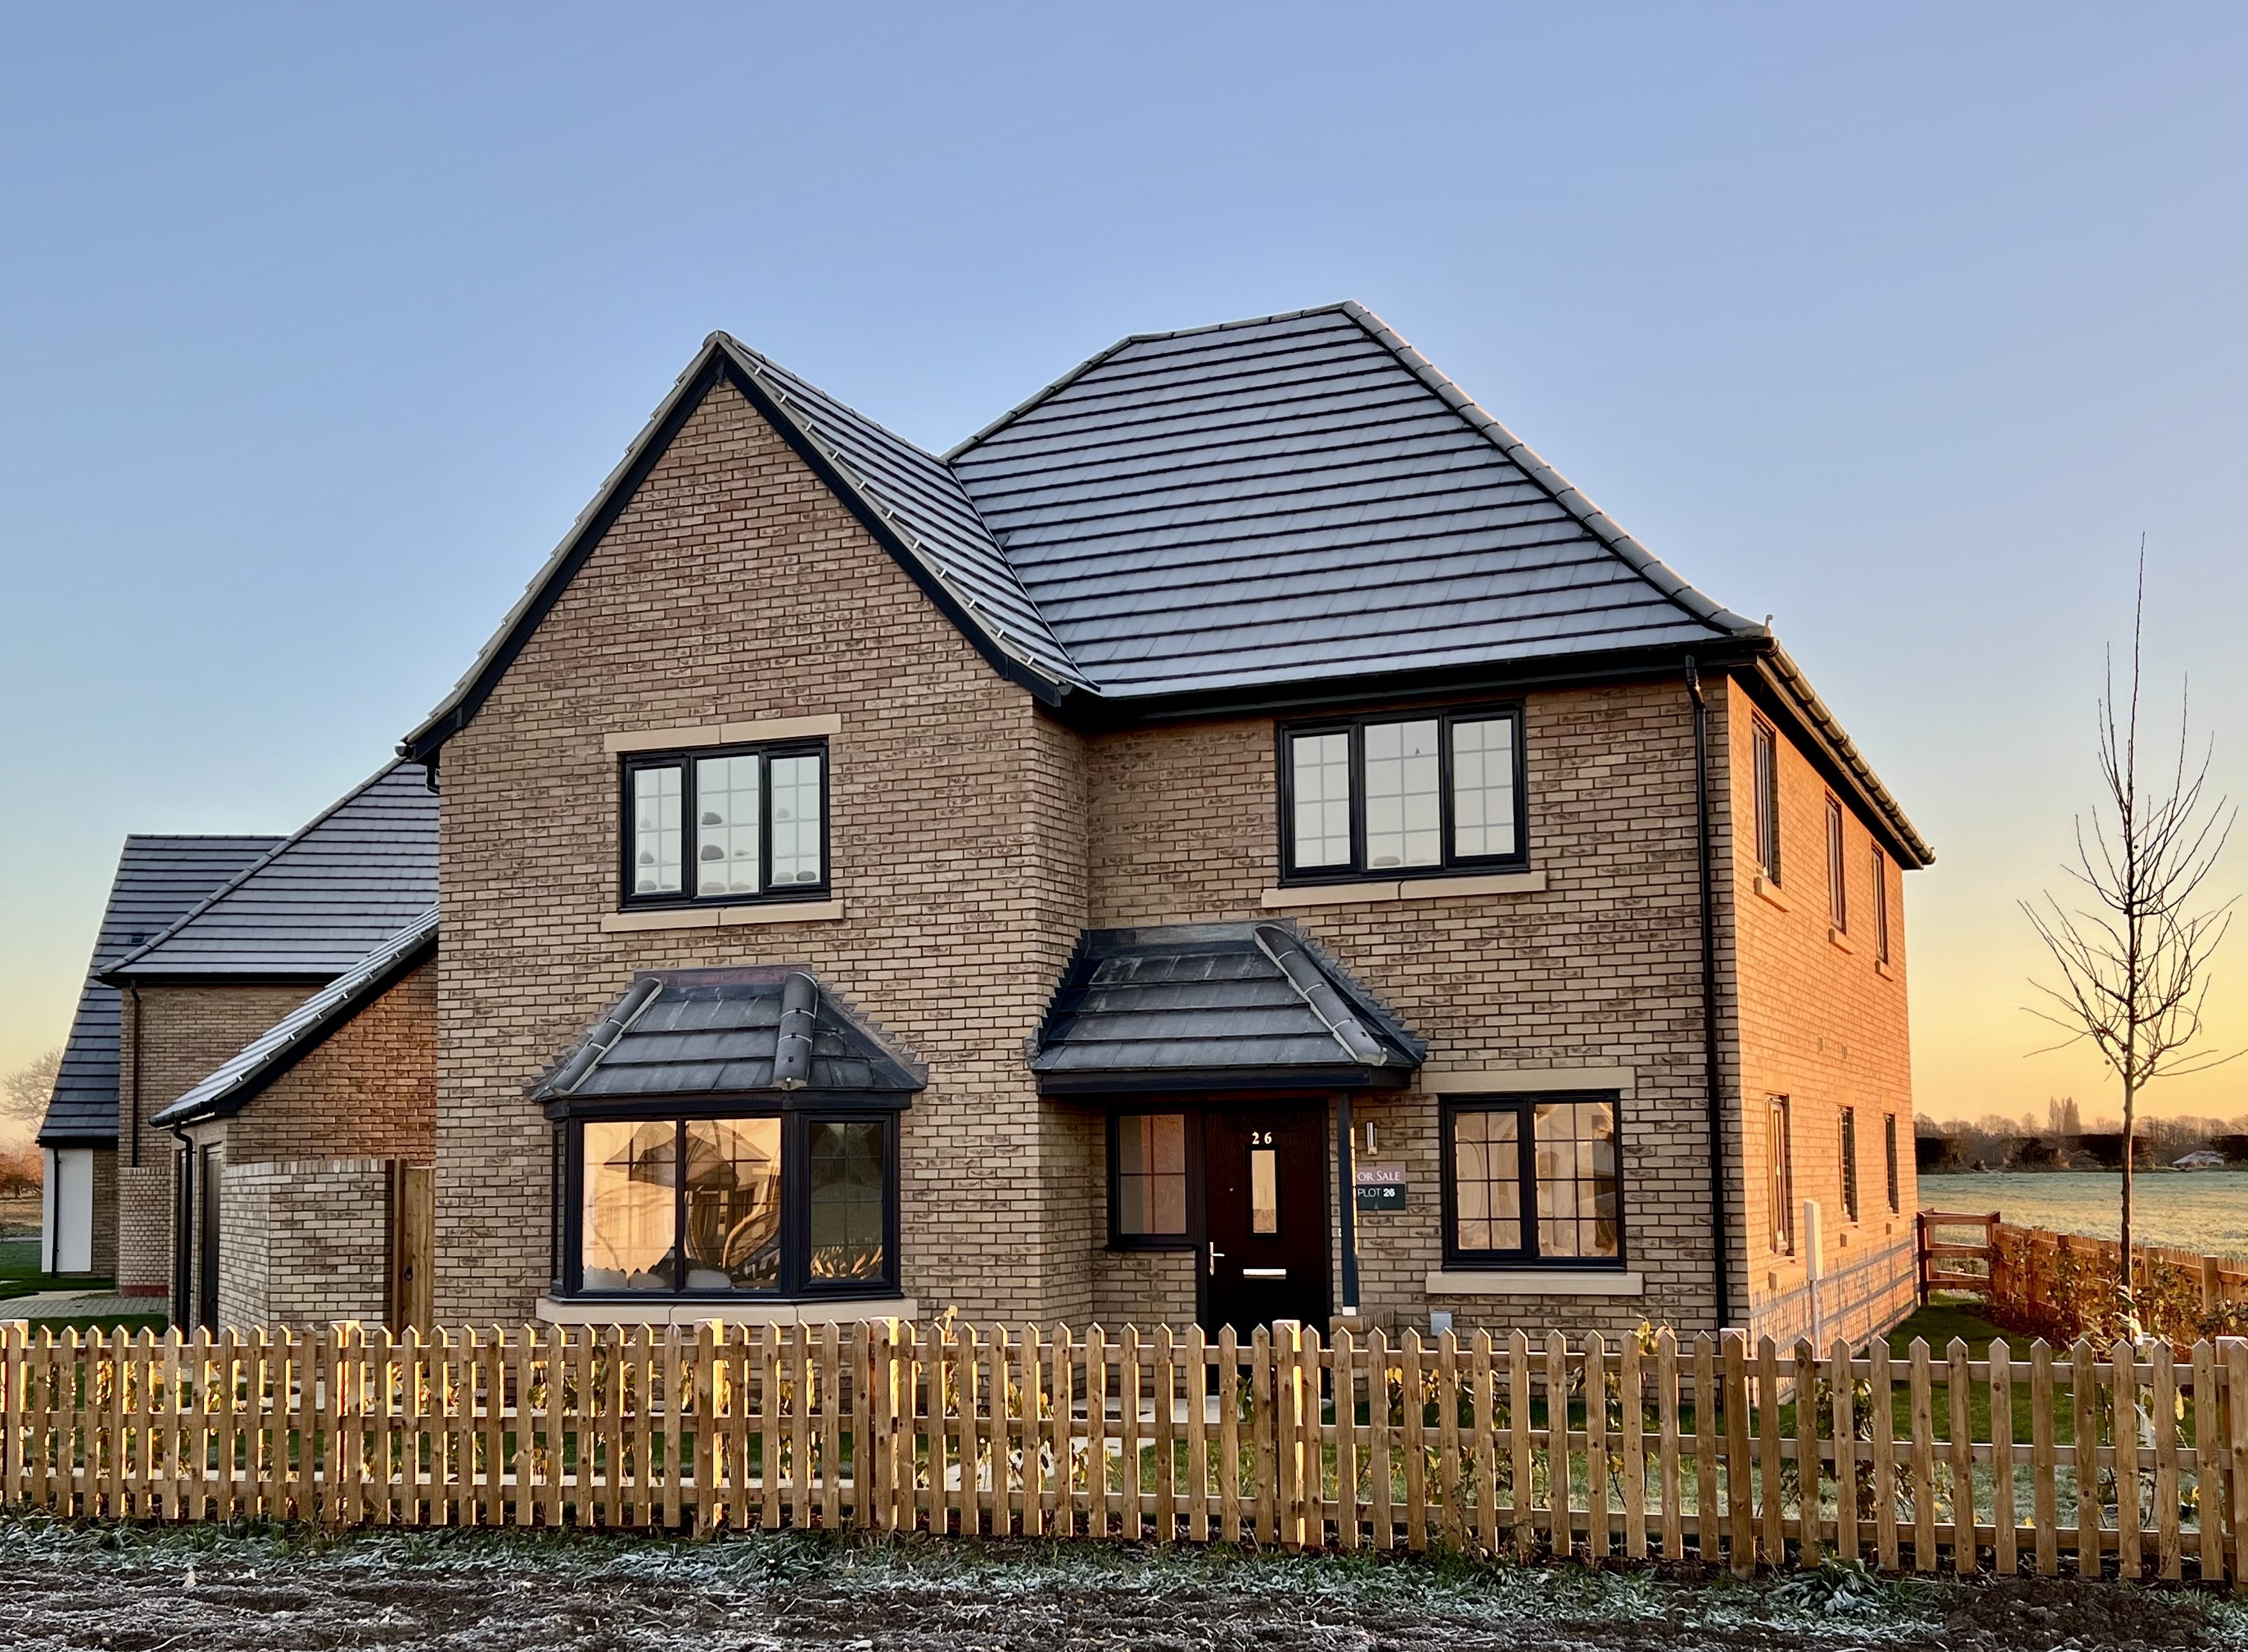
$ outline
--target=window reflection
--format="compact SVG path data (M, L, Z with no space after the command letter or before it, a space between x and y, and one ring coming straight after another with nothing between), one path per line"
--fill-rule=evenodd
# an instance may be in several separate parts
M675 1126L669 1123L591 1122L585 1127L582 1231L583 1285L588 1291L669 1290L674 1285Z
M687 1291L777 1289L780 1270L781 1223L780 1120L775 1118L690 1121L686 1127L686 1180L685 1200Z

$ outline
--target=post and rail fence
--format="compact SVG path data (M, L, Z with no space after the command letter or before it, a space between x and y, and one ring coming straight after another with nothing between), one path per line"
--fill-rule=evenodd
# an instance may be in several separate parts
M2121 1250L2117 1241L2005 1224L1999 1215L1924 1210L1915 1217L1919 1299L1924 1306L1936 1290L1979 1296L2001 1324L2058 1340L2088 1333L2099 1339L2119 1326L2116 1295ZM2200 1336L2248 1333L2248 1260L2141 1243L2133 1246L2133 1286L2140 1321L2151 1333L2179 1342Z
M1743 1336L1402 1336L1279 1327L1251 1335L933 1325L674 1328L531 1327L399 1334L340 1323L324 1332L58 1333L0 1326L0 1506L67 1517L171 1522L262 1518L360 1526L502 1526L706 1532L783 1527L1379 1551L1429 1549L1616 1560L1696 1559L1741 1572L1840 1557L1895 1570L2114 1570L2126 1577L2248 1578L2248 1340L2166 1345L1929 1350L1782 1348Z

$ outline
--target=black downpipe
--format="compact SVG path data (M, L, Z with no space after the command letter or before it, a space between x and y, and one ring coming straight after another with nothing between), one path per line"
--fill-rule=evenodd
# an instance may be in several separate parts
M1699 682L1696 659L1685 659L1686 684L1693 703L1697 831L1705 1095L1710 1172L1710 1217L1712 1249L1712 1275L1717 1326L1722 1332L1732 1320L1729 1262L1729 1236L1726 1220L1723 1105L1717 1023L1717 971L1708 752L1708 709Z

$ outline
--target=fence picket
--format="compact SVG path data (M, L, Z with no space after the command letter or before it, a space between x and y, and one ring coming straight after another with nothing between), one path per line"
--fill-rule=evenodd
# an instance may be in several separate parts
M1657 1393L1658 1499L1662 1558L1675 1564L1683 1555L1682 1479L1679 1447L1681 1429L1676 1337L1667 1325L1657 1332L1655 1340L1655 1379Z
M1487 1330L1477 1332L1470 1345L1470 1382L1471 1389L1472 1421L1470 1437L1477 1547L1486 1555L1496 1553L1500 1541L1497 1500L1499 1439L1494 1429L1497 1401L1492 1340Z
M1605 1340L1597 1331L1585 1336L1581 1367L1587 1439L1587 1537L1588 1559L1596 1567L1607 1558L1609 1545L1609 1491L1607 1430L1607 1374Z
M1510 1334L1508 1344L1507 1387L1511 1451L1510 1516L1518 1559L1527 1562L1534 1549L1534 1463L1532 1443L1532 1389L1527 1333L1518 1329ZM1379 1483L1386 1490L1388 1483L1386 1473Z
M1977 1566L1977 1539L1971 1421L1971 1382L1968 1347L1963 1339L1955 1337L1948 1346L1946 1386L1948 1420L1947 1436L1954 1537L1954 1572L1960 1576L1972 1575Z
M1186 1377L1189 1539L1197 1543L1208 1541L1210 1528L1209 1491L1208 1422L1209 1398L1210 1392L1208 1344L1204 1330L1198 1323L1187 1331ZM1035 1535L1035 1528L1025 1526L1025 1535Z
M1922 1573L1933 1572L1936 1566L1935 1466L1931 1357L1924 1339L1915 1338L1910 1348L1910 1479L1914 1521L1914 1570Z
M2076 1556L2079 1576L2098 1577L2102 1570L2101 1516L2102 1505L2098 1470L2100 1434L2094 1350L2087 1340L2080 1338L2072 1349L2072 1393L2073 1417L2072 1474L2077 1499Z
M2013 1575L2018 1570L2018 1538L2015 1498L2015 1460L2011 1351L2003 1338L1991 1342L1987 1354L1991 1429L1994 1569L2001 1575Z
M1822 1462L1819 1434L1818 1370L1816 1351L1808 1339L1798 1339L1795 1354L1795 1434L1793 1455L1797 1470L1798 1511L1795 1523L1799 1563L1806 1566L1819 1564L1822 1550L1820 1523Z
M2196 1559L2201 1578L2207 1582L2222 1580L2227 1572L2223 1536L2227 1510L2220 1447L2222 1407L2217 1374L2216 1349L2207 1338L2196 1340L2191 1352L2195 1465Z
M2168 1340L2161 1340L2154 1348L2151 1411L2155 1431L2155 1462L2153 1495L2156 1521L2157 1563L2160 1578L2173 1581L2182 1579L2182 1539L2180 1517L2180 1467L2177 1445L2177 1385L2173 1350Z
M1425 1397L1422 1374L1423 1347L1418 1329L1408 1328L1401 1340L1400 1361L1401 1421L1402 1429L1408 1548L1414 1553L1424 1552L1427 1543Z
M1777 1567L1785 1564L1785 1532L1783 1493L1780 1417L1780 1377L1776 1340L1767 1334L1758 1339L1757 1405L1759 1508L1761 1518L1760 1546L1766 1564Z
M1335 1421L1337 1543L1343 1551L1354 1553L1360 1546L1357 1455L1355 1339L1347 1326L1336 1329L1330 1347L1331 1385ZM1488 1396L1484 1394L1481 1434L1488 1435ZM1484 1369L1488 1375L1488 1337L1482 1338Z
M1836 1503L1836 1544L1838 1558L1846 1565L1859 1562L1861 1545L1861 1499L1857 1477L1858 1449L1854 1371L1850 1344L1847 1338L1838 1335L1831 1347L1827 1363L1828 1384L1832 1396Z
M2129 1340L2119 1339L2109 1357L2112 1393L2112 1450L2117 1503L2117 1546L2119 1576L2136 1580L2142 1569L2142 1524L2139 1475L2142 1436L2135 1349Z
M1644 1386L1641 1350L1638 1336L1627 1334L1622 1340L1619 1358L1619 1381L1622 1436L1622 1493L1624 1507L1624 1559L1633 1561L1644 1560L1647 1552L1646 1466L1644 1433Z
M2042 1338L2033 1340L2031 1347L2031 1380L2032 1511L2036 1571L2041 1576L2058 1574L2058 1531L2053 1349Z
M1724 1335L1724 1374L1723 1395L1725 1495L1730 1518L1728 1560L1735 1575L1751 1576L1755 1566L1755 1532L1753 1514L1746 1334L1730 1331ZM1714 1564L1714 1553L1704 1556Z
M1869 1401L1873 1424L1872 1467L1874 1528L1875 1562L1883 1571L1899 1570L1900 1553L1896 1505L1897 1478L1895 1444L1895 1386L1891 1347L1887 1337L1875 1337L1871 1343L1869 1367Z
M1571 1406L1568 1396L1566 1337L1558 1330L1548 1333L1545 1371L1546 1410L1544 1453L1547 1466L1548 1499L1546 1526L1550 1553L1556 1560L1566 1560L1573 1548L1573 1501L1568 1429Z

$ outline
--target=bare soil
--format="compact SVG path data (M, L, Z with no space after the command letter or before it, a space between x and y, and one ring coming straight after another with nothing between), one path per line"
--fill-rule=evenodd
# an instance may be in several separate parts
M109 1649L113 1652L350 1648L516 1649L786 1649L1185 1652L1189 1649L1423 1652L1428 1649L1875 1649L2248 1648L2248 1611L2207 1593L2060 1580L1955 1584L1876 1579L1840 1569L1750 1584L1670 1572L1267 1557L1022 1544L837 1543L785 1536L706 1543L441 1533L367 1535L332 1540L281 1531L146 1532L22 1519L0 1522L0 1644L11 1649Z

